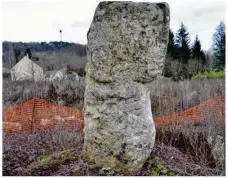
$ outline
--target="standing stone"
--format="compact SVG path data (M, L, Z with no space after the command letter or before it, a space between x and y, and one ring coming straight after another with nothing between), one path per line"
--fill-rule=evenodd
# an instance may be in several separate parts
M84 131L85 135L84 144L84 157L89 163L104 167L109 167L129 175L133 174L141 168L149 156L154 145L155 137L155 129L151 109L150 93L148 88L144 84L152 81L159 75L161 75L167 48L170 16L168 4L164 3L145 3L123 2L101 2L96 9L88 34L88 38L87 53L88 59L86 67L86 84L84 110L85 124Z

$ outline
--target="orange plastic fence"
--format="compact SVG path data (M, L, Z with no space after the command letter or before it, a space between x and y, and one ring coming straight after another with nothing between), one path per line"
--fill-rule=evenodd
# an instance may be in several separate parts
M8 108L3 111L3 129L5 132L26 131L32 131L39 130L45 128L53 128L59 123L63 124L68 127L76 129L82 129L83 127L83 116L81 111L68 107L63 106L59 106L51 102L49 102L45 100L37 98L28 101L23 104L20 104L15 106L11 108Z
M198 123L203 120L216 119L225 119L225 97L220 96L211 99L196 106L178 113L176 113L172 115L158 117L154 118L154 121L156 125L167 125L173 123L179 123L185 121L189 122Z
M68 127L79 130L83 128L83 120L84 120L82 112L76 109L64 106L60 106L42 99L36 98L28 101L23 104L17 105L11 108L5 109L3 112L3 130L6 132L29 131L29 132L42 129L55 127L59 123L63 124ZM214 113L217 117L225 119L225 97L217 97L209 100L199 105L186 110L182 112L176 113L172 115L153 118L156 126L161 125L171 124L173 122L180 122L185 121L192 122L196 123L205 118L205 114L209 114L207 115L210 116Z

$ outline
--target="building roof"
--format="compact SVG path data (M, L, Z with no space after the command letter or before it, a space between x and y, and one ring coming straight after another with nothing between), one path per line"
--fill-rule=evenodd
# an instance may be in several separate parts
M13 68L18 65L22 64L24 60L25 61L29 61L29 63L36 64L34 65L41 67L39 68L43 68L36 62L38 61L34 61L29 58L26 56L24 56L20 61L15 64Z
M24 56L11 70L11 79L14 80L27 80L33 79L35 81L39 81L39 80L43 79L44 75L43 72L43 68L41 67L33 61L26 56Z

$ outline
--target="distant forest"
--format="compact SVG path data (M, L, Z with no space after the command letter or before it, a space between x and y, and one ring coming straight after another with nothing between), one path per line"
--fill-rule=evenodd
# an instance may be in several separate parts
M31 42L27 43L21 42L12 42L4 41L3 44L3 58L5 53L6 54L10 52L12 52L16 53L15 56L18 53L22 53L26 51L29 47L32 51L39 52L47 52L63 50L70 51L74 51L77 55L81 57L86 55L86 45L76 44L78 43L61 42L55 41L47 43L48 42Z
M71 65L75 68L82 68L85 66L86 58L86 45L76 44L78 43L61 42L57 42L57 41L46 43L48 42L31 42L27 43L21 42L12 42L4 41L3 44L3 52L2 56L3 62L3 66L10 69L11 68L25 55L28 54L31 59L35 61L40 61L38 62L44 69L45 70L57 70L63 68L61 67L66 67L66 65Z

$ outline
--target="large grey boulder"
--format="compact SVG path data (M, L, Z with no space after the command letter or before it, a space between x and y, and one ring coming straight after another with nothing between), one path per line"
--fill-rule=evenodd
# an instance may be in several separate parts
M151 82L159 75L161 75L167 48L169 28L169 20L170 16L168 4L164 3L145 3L123 2L100 2L96 9L95 14L88 33L86 76L86 85L84 107L85 126L84 129L85 136L84 141L84 156L89 163L104 167L110 167L129 175L134 173L141 168L149 156L154 145L155 135L155 129L152 117L150 95L149 89L145 85L145 83Z

